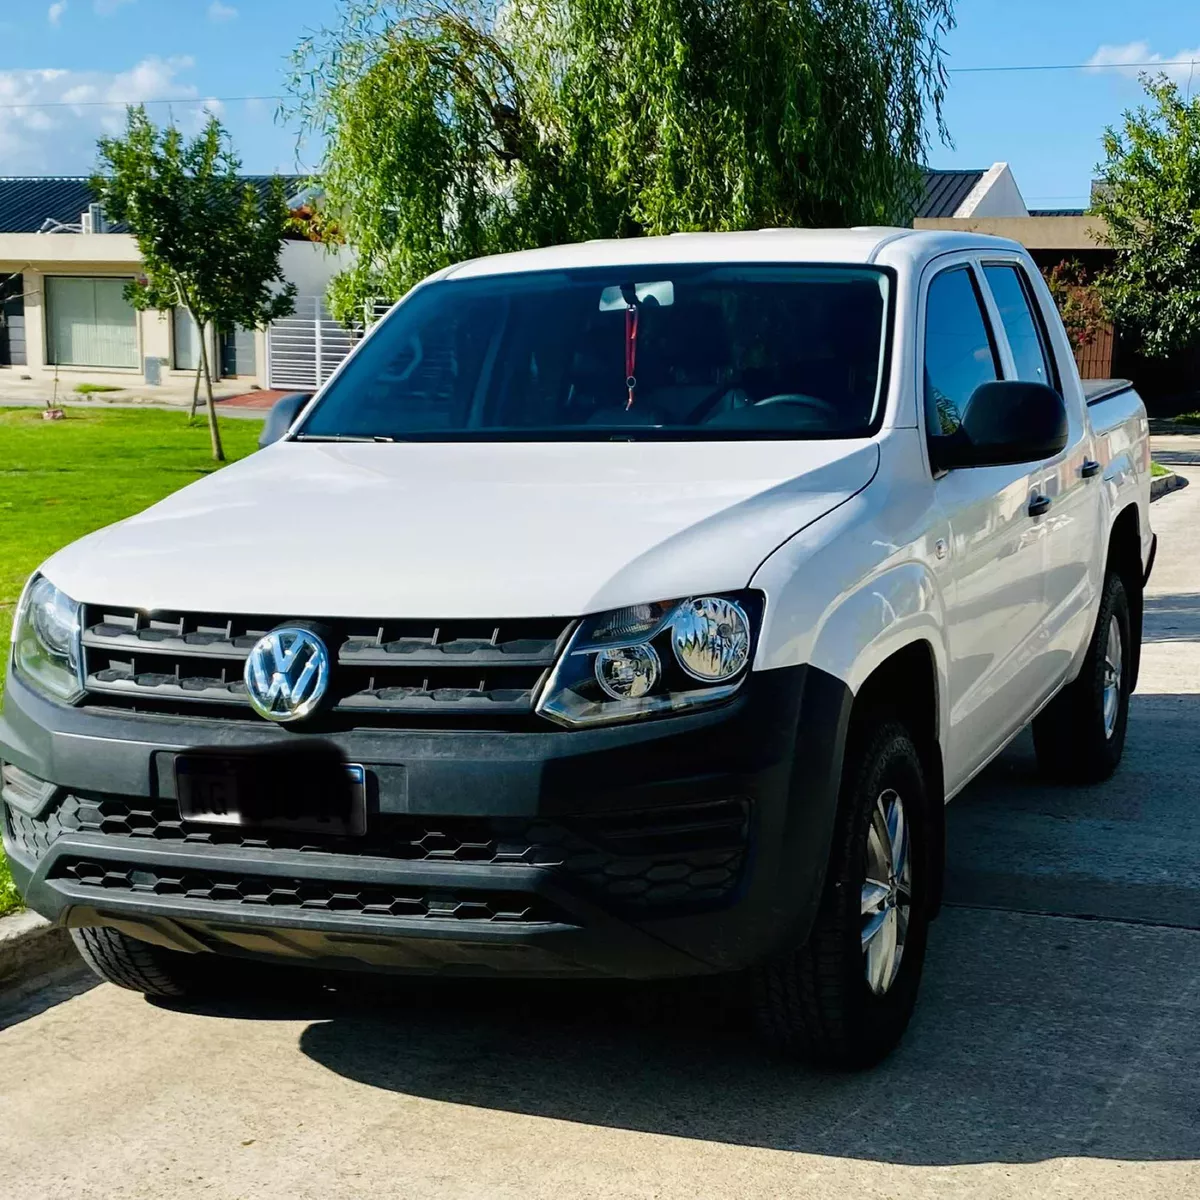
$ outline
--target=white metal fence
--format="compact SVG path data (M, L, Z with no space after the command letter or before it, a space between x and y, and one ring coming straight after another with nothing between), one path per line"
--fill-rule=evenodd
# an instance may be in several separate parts
M270 388L314 391L325 382L363 336L364 328L349 330L333 319L319 296L297 297L294 315L272 323L267 332L267 380ZM368 319L371 324L385 316L391 306L385 302L370 306Z
M294 315L273 322L267 332L267 368L268 386L272 388L313 391L325 382L362 336L361 331L348 330L332 318L319 297L297 297Z

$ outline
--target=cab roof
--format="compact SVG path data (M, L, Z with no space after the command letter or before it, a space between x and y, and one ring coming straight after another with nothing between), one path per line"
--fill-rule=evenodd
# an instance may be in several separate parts
M490 256L461 263L441 273L440 278L465 279L502 274L596 267L660 264L774 262L861 264L917 265L939 254L969 249L1022 250L1017 242L977 234L887 227L860 227L845 229L776 229L723 233L686 233L653 237L599 240Z

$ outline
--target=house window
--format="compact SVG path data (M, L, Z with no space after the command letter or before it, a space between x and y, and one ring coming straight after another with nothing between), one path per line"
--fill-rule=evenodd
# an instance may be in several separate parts
M0 367L26 365L25 312L23 290L23 275L18 274L5 278L0 276Z
M49 363L56 365L129 368L138 367L138 349L136 312L123 295L127 280L118 278L48 277L46 281L47 328Z
M178 370L195 371L199 366L201 357L200 336L198 326L186 309L176 306L173 311L174 368Z

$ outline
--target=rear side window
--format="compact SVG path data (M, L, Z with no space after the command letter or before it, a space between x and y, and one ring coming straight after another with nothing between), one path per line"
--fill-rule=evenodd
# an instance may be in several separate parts
M1000 377L997 354L973 272L966 266L944 271L931 282L927 296L924 362L924 383L927 435L931 438L951 436L959 429L967 403L977 388Z
M1040 316L1036 311L1025 273L1014 265L985 265L984 272L1001 318L1015 362L1018 380L1043 383L1057 388L1057 381Z

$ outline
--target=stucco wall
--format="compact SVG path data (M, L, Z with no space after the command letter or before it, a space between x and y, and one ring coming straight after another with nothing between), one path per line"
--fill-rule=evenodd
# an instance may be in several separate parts
M1008 238L1019 242L1030 250L1097 250L1099 233L1104 229L1102 220L1093 217L1059 216L1039 217L993 217L918 219L913 223L916 228L971 232Z
M0 234L0 274L21 273L24 281L27 366L0 369L0 379L5 371L52 379L56 368L47 362L44 284L46 275L74 275L132 277L140 270L140 257L133 236L120 234ZM173 370L173 334L170 313L146 312L137 314L139 368L58 367L59 377L73 385L80 381L144 383L144 364L147 357L162 359L162 378L184 382L193 372ZM323 296L331 279L349 259L349 251L305 242L284 242L281 249L281 266L288 281L296 284L299 296ZM265 333L256 333L256 375L245 382L265 385L266 359ZM209 342L210 361L216 374L219 366L215 336Z

